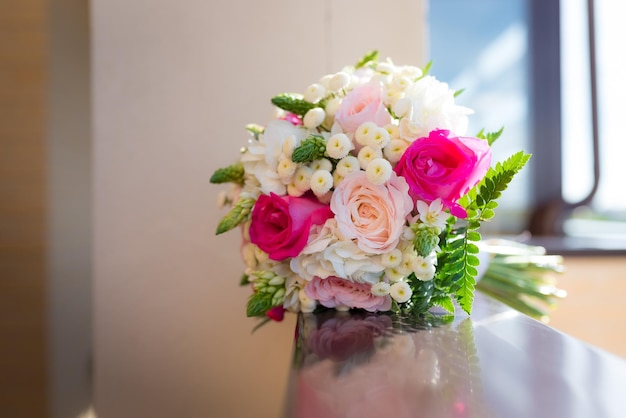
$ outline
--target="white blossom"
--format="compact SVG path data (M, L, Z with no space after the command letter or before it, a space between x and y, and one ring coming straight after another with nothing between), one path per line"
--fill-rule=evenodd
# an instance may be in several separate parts
M446 225L448 214L444 210L443 204L440 197L429 204L423 201L418 200L416 204L420 220L428 226L437 228L441 231Z
M389 252L381 255L381 264L386 267L397 267L401 263L402 257L402 252L397 248Z
M390 294L393 299L399 303L403 303L409 300L412 295L412 291L410 287L407 282L401 281L393 283L390 287Z
M333 186L333 176L329 171L320 169L320 170L315 171L311 177L310 183L310 187L313 192L317 195L323 195L327 193Z
M312 103L316 103L324 97L326 93L326 89L323 85L318 83L314 83L307 87L304 94L304 100Z
M376 185L382 185L390 179L392 172L392 167L389 161L383 158L375 158L368 163L366 170L367 177L370 182Z
M295 172L293 178L293 185L299 190L303 193L310 190L310 185L311 177L313 174L313 169L307 166L299 166Z
M354 134L354 138L357 143L361 145L367 145L367 138L370 132L378 127L374 122L365 122L358 127Z
M366 169L369 163L373 160L382 157L382 152L378 149L374 149L368 146L364 146L364 147L360 149L357 157L361 168Z
M344 177L351 173L360 169L360 165L359 160L355 157L350 155L343 158L338 162L336 167L335 172Z
M331 136L328 140L326 145L326 149L328 156L334 159L340 159L346 157L350 151L354 148L354 146L348 136L342 133L338 133Z
M389 162L394 163L398 162L408 147L408 143L401 139L392 139L383 150L383 153L385 157Z
M386 282L381 281L372 285L371 290L372 295L377 296L379 297L388 295L390 291L390 284Z
M314 129L321 125L324 122L326 115L325 111L321 108L318 107L311 109L304 115L303 122L304 126L309 129Z
M366 135L366 145L374 149L381 149L387 145L390 141L390 137L389 133L385 128L381 127L376 127L370 130Z
M313 171L322 170L331 171L333 166L331 161L325 158L324 158L313 161L310 165L310 166Z
M344 72L338 72L332 76L329 82L329 88L331 91L338 92L348 87L351 81L351 77L348 73Z

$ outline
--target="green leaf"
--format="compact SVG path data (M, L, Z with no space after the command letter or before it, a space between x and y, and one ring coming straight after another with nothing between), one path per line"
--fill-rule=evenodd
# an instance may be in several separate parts
M466 313L471 314L472 307L474 298L474 291L476 282L474 277L468 274L464 274L462 280L460 280L460 285L459 289L455 293L456 299L461 307Z
M303 141L299 146L295 148L292 154L292 161L296 163L308 163L323 158L326 152L326 142L322 135L311 135Z
M240 280L240 286L245 286L250 284L249 276L247 274L243 274Z
M463 88L454 92L454 97L457 97L465 91L465 89Z
M271 99L272 104L288 112L290 112L300 116L304 116L308 111L318 106L317 105L308 101L304 100L302 96L297 94L293 94L285 93L286 94L277 95Z
M475 231L468 231L466 235L468 241L472 241L477 242L481 240L481 236L479 232Z
M484 139L488 141L488 143L490 146L502 135L504 128L505 127L501 127L499 131L485 133L483 128L482 128L476 136L476 137L480 139Z
M238 184L243 184L245 172L244 167L242 163L237 163L224 168L217 169L211 177L210 182L214 184L217 184L230 182Z
M272 309L272 294L264 292L256 292L251 295L248 301L246 313L248 317L260 316L264 316L268 310Z
M251 214L251 210L256 200L249 198L241 198L227 214L221 220L216 230L216 235L218 235L228 231L248 220Z
M434 306L438 306L442 308L451 313L454 313L454 305L452 300L450 296L443 295L441 296L434 296L431 301Z
M378 56L379 54L377 50L371 50L373 51L369 51L366 55L361 58L355 66L355 69L363 68L364 67L371 62L374 62L378 60Z

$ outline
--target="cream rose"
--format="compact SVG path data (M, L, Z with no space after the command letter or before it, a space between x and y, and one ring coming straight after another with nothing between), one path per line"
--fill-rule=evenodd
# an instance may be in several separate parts
M373 254L382 254L393 250L398 244L406 218L414 207L408 193L409 189L405 180L393 173L388 181L381 185L374 185L368 180L367 175L364 171L357 171L348 175L338 186L333 194L330 205L337 221L339 231L347 238L355 241L359 248L366 253Z

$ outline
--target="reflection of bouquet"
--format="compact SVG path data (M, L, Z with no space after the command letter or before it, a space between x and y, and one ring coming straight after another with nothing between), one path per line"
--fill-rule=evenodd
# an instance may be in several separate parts
M464 136L471 110L455 104L455 92L422 69L378 60L376 51L365 56L357 65L326 76L308 87L303 95L283 94L271 99L279 113L266 126L248 125L252 137L237 163L214 172L212 183L233 182L232 194L224 200L233 206L217 227L218 235L241 224L243 232L243 257L247 265L243 283L251 283L254 291L247 305L247 315L281 319L284 311L311 312L319 305L339 309L361 308L371 312L395 310L423 312L436 305L454 312L453 298L470 313L475 283L480 223L493 217L497 199L530 156L521 151L491 168L491 145L502 132Z

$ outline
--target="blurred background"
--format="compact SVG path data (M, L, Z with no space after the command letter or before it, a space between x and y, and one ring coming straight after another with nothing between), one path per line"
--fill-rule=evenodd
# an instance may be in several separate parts
M268 98L278 93L303 90L321 76L354 62L374 47L397 63L422 66L432 60L432 73L455 89L465 89L457 101L475 110L470 131L506 129L494 149L498 160L521 148L534 154L531 165L518 176L501 201L498 215L485 232L543 245L553 254L564 254L566 270L558 284L569 293L553 314L549 325L619 356L626 357L626 338L618 332L626 313L619 295L625 291L626 205L619 105L626 86L621 80L623 26L619 22L626 6L606 0L595 0L595 31L589 32L587 0L393 0L253 1L209 2L197 0L5 0L0 7L0 403L1 417L277 417L283 409L294 331L294 317L252 333L255 322L244 317L248 290L237 287L242 267L237 233L214 237L214 229L223 212L215 205L220 188L207 182L214 169L230 164L247 138L246 123L265 123L272 111Z

